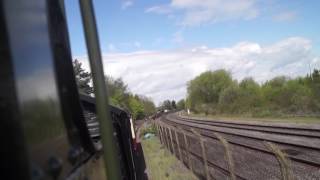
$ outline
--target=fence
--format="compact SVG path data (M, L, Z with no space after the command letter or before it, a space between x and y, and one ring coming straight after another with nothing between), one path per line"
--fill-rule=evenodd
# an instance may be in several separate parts
M226 179L226 177L221 177L221 174L216 173L208 167L215 166L208 159L208 150L207 143L209 139L205 137L198 131L194 129L187 130L169 125L160 121L155 121L154 125L155 125L157 130L157 134L159 138L161 143L189 169L201 179ZM244 179L248 179L243 177L237 176L235 172L235 166L232 154L229 143L222 135L218 133L214 133L215 137L222 146L224 153L224 162L227 168L223 170L229 180ZM293 179L290 169L290 164L289 160L284 153L282 153L278 147L274 144L269 142L263 142L265 146L275 157L279 164L281 175L281 179L285 180L289 180ZM196 154L190 150L190 138L196 139L200 145L200 152L202 153ZM202 163L200 170L199 169L199 162L197 166L196 163L197 160ZM216 168L222 168L217 166L216 166Z

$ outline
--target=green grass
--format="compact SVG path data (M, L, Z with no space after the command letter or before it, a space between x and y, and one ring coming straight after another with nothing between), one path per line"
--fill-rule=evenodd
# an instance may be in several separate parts
M197 178L175 157L166 149L160 143L159 139L156 137L152 137L149 139L143 140L142 143L143 148L146 162L147 166L147 170L149 177L150 180L196 180Z
M194 114L192 113L188 116L192 117L199 117L204 118L208 120L233 120L252 121L272 122L294 123L320 123L320 118L318 117L275 117L247 117L243 115L212 115L198 114ZM183 116L187 116L186 114L183 114Z
M146 127L141 129L139 133L141 138L143 136L147 133L149 133L156 134L156 130L157 132L156 127L156 126L152 124L148 124Z

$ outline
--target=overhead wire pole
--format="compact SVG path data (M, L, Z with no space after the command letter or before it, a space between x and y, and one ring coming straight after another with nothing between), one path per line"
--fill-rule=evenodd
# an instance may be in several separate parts
M97 113L100 125L102 141L104 151L103 155L106 169L107 180L117 180L121 179L120 166L118 155L118 147L115 141L113 131L114 133L109 107L105 81L102 60L97 30L94 12L93 5L91 0L79 0L81 12L82 19L85 33L85 37L87 46L93 81L96 103Z

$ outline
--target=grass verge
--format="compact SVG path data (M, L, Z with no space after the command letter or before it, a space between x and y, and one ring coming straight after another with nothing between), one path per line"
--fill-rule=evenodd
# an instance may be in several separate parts
M163 145L161 145L159 139L156 137L151 137L151 138L144 140L142 140L142 145L146 162L147 168L147 172L150 180L196 180L197 178L174 156L166 149L165 149Z

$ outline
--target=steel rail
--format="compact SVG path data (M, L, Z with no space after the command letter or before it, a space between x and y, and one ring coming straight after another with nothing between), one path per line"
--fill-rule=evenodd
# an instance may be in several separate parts
M254 131L264 132L278 134L290 135L299 136L305 137L320 138L320 128L319 130L315 129L301 128L296 128L277 126L269 126L254 124L237 123L231 122L233 123L225 122L221 122L206 120L202 120L190 119L179 117L175 117L179 120L181 120L199 124L216 126L219 127L223 127L230 128L247 130ZM312 133L316 133L317 134L312 134Z
M164 118L166 119L161 121L163 121L168 123L171 125L177 127L185 126L188 128L184 128L184 130L190 133L191 133L190 127L191 128L208 131L212 131L212 130L205 128L196 127L189 125L181 123L174 122L169 119ZM232 140L228 140L229 143L235 145L247 148L261 152L271 154L273 153L269 151L268 150L257 147L252 146L245 144L236 142ZM289 154L288 157L293 160L297 162L298 162L313 166L320 167L320 162L308 160L301 158L293 156ZM203 136L209 139L214 139L218 140L214 135L210 135L205 133L199 133ZM256 138L247 136L239 135L240 136L261 141L261 138ZM290 144L283 142L274 142L278 144L288 145L292 146L292 144ZM220 132L223 133L225 132ZM225 133L228 134L230 133ZM234 135L233 133L232 135ZM269 139L268 141L270 141ZM297 146L299 146L298 144ZM305 146L304 148L306 148Z
M284 142L279 140L273 139L269 137L265 136L263 137L259 137L251 135L252 136L246 135L244 135L243 132L230 132L230 130L233 128L228 127L229 129L229 132L225 131L221 129L218 130L218 129L213 130L207 127L201 127L201 129L209 131L214 131L226 134L237 136L241 136L247 138L255 139L260 140L270 141L272 142L284 144L290 145L297 146L304 148L312 149L320 151L320 146L315 146L314 144L310 145L305 145L300 143L300 144L289 142ZM181 122L180 124L188 125L184 123L184 120L174 120L166 119L172 122L173 121L177 121ZM189 123L193 124L196 126L202 125L197 122L186 122ZM214 128L216 126L210 125L205 124L205 126L210 126ZM249 130L248 132L250 132Z
M229 170L225 168L221 167L214 163L210 161L207 161L209 166L213 168L217 168L222 171L223 171L223 175L224 174L227 176L229 176ZM189 151L190 155L191 155L196 158L200 161L202 161L202 156L195 153L191 151ZM236 173L236 175L237 179L244 180L248 179L246 178L245 178L240 175ZM188 151L184 149L186 148L181 148L182 150L186 151ZM181 162L185 163L184 161Z

